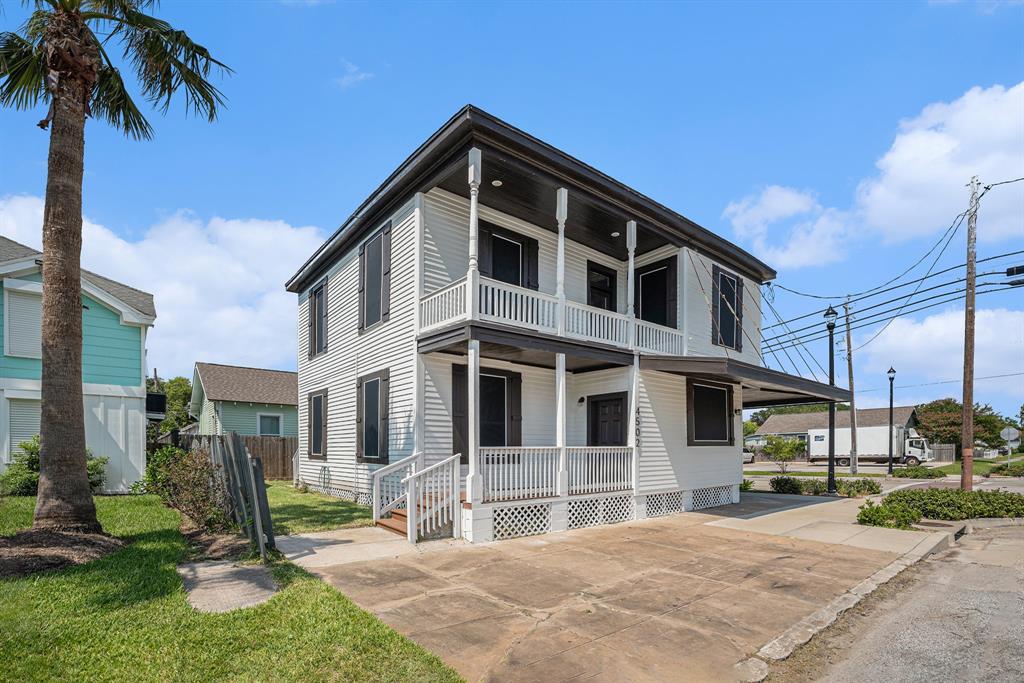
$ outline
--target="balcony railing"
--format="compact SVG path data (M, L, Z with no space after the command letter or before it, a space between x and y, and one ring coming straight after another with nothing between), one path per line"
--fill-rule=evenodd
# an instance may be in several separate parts
M474 316L469 313L469 280L463 278L424 297L420 303L420 330L427 331L472 318L504 324L627 349L635 348L648 353L671 355L684 355L685 337L681 331L629 317L622 314L569 301L564 302L563 332L559 332L559 300L556 296L486 278L480 276Z

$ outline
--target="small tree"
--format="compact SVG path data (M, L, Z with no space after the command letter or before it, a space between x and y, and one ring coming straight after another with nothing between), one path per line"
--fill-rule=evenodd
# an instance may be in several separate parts
M775 436L768 436L766 440L766 444L763 449L767 457L778 466L780 473L784 475L788 472L789 465L803 449L803 443L798 439Z

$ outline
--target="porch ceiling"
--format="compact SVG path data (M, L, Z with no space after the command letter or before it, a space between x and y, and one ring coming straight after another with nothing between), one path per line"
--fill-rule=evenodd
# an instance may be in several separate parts
M655 370L710 380L741 384L743 388L743 408L752 408L779 405L841 401L849 401L851 393L847 390L733 359L713 357L677 357L643 356L640 362L641 369Z
M578 343L574 341L500 325L476 322L447 329L421 338L418 343L419 353L444 352L464 354L467 350L467 343L471 338L480 341L481 357L546 368L554 368L556 353L566 353L566 370L573 372L584 372L612 367L629 366L632 362L632 354L620 350L591 343Z

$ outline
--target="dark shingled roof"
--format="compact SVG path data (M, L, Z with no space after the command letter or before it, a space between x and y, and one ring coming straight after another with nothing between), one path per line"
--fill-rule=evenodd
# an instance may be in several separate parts
M205 395L209 400L280 404L298 406L298 385L296 372L263 369L196 362L196 370L199 375Z
M143 315L155 318L156 314L153 295L83 269L82 277L93 285L128 305ZM43 253L5 237L0 236L0 262L10 261L41 256Z
M757 430L756 435L791 434L802 434L811 429L826 429L828 425L828 412L824 411L816 413L778 414L771 415ZM857 411L858 428L888 425L888 407L882 408L861 409ZM905 426L915 415L915 406L895 406L894 411L894 426ZM846 410L836 412L836 428L850 428L850 412Z

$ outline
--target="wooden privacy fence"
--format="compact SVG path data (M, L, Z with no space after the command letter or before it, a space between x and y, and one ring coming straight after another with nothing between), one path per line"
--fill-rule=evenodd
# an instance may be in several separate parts
M260 458L263 468L263 477L268 480L281 479L294 479L294 468L293 457L298 447L298 437L285 437L237 435L241 440L243 445L251 455ZM210 435L178 434L177 446L190 451L195 448L194 444L210 437Z
M932 453L934 458L937 462L954 462L956 453L956 448L955 444L931 444Z
M276 548L266 489L262 463L260 458L249 453L242 437L233 432L225 436L202 436L191 440L191 450L204 450L208 452L216 471L216 475L221 477L230 499L230 514L233 520L246 534L252 543L258 546L262 559L267 560L267 550Z

